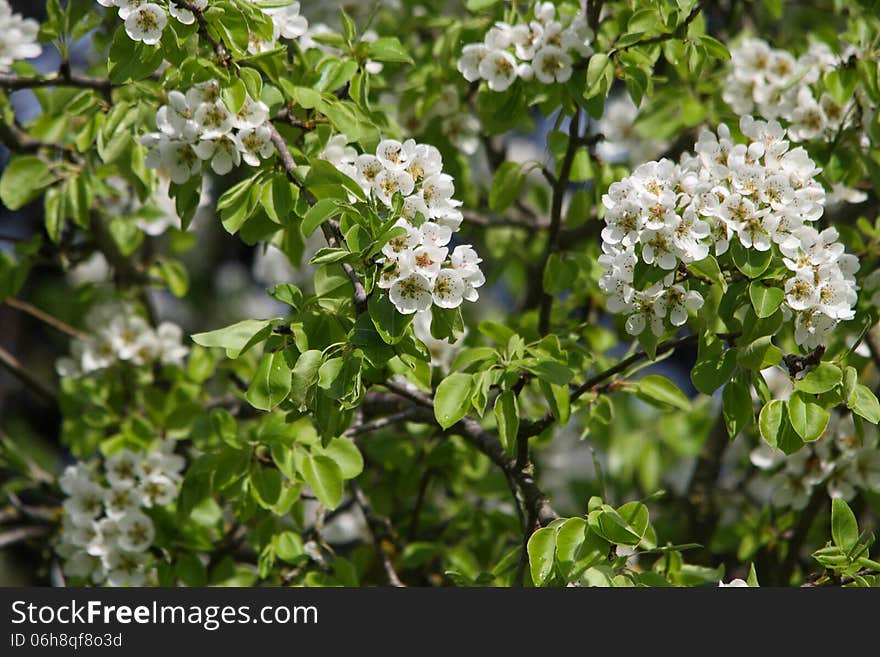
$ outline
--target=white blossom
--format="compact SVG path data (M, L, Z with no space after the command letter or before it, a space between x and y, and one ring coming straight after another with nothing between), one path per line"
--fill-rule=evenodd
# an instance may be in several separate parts
M12 13L12 9L7 0L0 0L0 72L8 72L13 62L21 60L36 58L41 54L43 48L36 42L39 31L39 22L29 18L23 18L21 14Z
M668 160L639 165L631 176L611 184L602 201L606 210L599 264L605 269L598 286L606 293L608 311L627 314L626 331L637 336L648 326L660 337L666 324L676 328L687 321L688 313L702 307L703 299L678 273L682 266L705 259L711 252L722 257L734 242L741 249L768 252L776 246L790 275L782 284L784 294L783 313L793 321L796 342L809 349L819 345L838 322L852 319L857 298L854 275L859 265L858 259L846 253L835 228L818 232L812 225L824 212L825 192L815 178L819 170L802 147L791 149L780 124L742 117L740 129L750 141L735 145L726 126L701 134L695 146L695 155L685 154L678 165ZM634 268L639 261L657 270L663 279L646 290L634 289ZM751 65L763 68L759 51Z
M555 7L550 3L537 3L533 9L531 20L528 15L522 17L522 22L511 24L496 21L486 32L482 43L470 43L463 47L457 65L459 71L467 81L472 82L482 79L486 80L490 91L504 92L519 78L525 81L536 80L544 84L564 83L571 78L575 59L588 56L593 52L591 45L594 35L583 14L579 13L565 23L557 19Z
M125 31L132 40L142 42L147 45L154 45L158 42L167 23L167 16L164 9L155 3L149 2L138 6L124 17Z

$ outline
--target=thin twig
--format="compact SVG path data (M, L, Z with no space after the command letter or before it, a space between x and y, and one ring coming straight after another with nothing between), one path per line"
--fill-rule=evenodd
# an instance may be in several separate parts
M188 0L172 0L177 6L187 10L194 16L198 24L198 28L201 35L211 44L212 48L217 56L219 63L224 66L228 66L230 62L230 56L226 50L225 46L211 35L209 29L207 22L203 14L204 10Z
M267 121L266 124L270 131L270 138L278 153L283 168L292 183L303 189L303 185L297 178L295 173L296 165L292 155L282 136L271 122ZM353 302L357 313L361 314L367 310L367 295L364 287L353 268L347 263L342 263L342 268L353 287ZM321 224L322 231L329 246L335 248L340 247L342 240L339 234L339 225L331 221L326 221ZM316 199L305 189L306 197L310 203L314 204Z
M382 518L375 513L359 485L351 479L350 486L356 503L364 515L373 538L377 553L381 561L390 585L394 587L406 587L395 570L390 556L384 544L385 539L391 540L393 536L393 531L387 518Z
M58 400L58 396L55 390L32 375L11 353L0 347L0 364L29 388L39 397L45 402L57 406Z
M410 409L396 414L360 424L356 424L345 431L343 435L349 437L353 437L385 428L399 423L404 422L418 418L420 414L413 409Z
M82 339L86 337L86 334L71 326L59 319L43 311L31 304L13 297L6 298L4 303L25 313L39 320L55 329L72 337Z
M0 533L0 549L31 539L41 538L50 533L51 528L47 526L27 526L16 528Z
M552 179L552 195L550 219L546 248L537 274L542 280L550 257L559 250L559 241L562 216L562 206L568 186L570 174L576 153L581 144L581 139L579 135L580 117L580 110L576 110L575 114L571 117L569 127L569 139L566 151L563 157L558 175ZM539 313L538 330L541 335L546 335L549 329L549 323L553 300L553 296L543 292L541 298Z

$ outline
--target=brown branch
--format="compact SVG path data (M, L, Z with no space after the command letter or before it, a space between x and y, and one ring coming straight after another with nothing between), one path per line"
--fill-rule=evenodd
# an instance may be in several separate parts
M537 275L541 279L543 287L543 278L546 267L551 255L559 250L562 207L575 155L582 142L579 132L580 120L580 110L577 110L570 120L569 129L569 139L567 148L560 166L559 174L553 178L550 223L548 231L547 245ZM539 313L538 330L542 336L548 333L553 300L553 296L542 291Z
M111 91L114 86L109 79L99 78L73 73L68 66L62 66L57 74L52 74L26 77L6 73L0 74L0 86L8 91L46 87L67 87L91 89L100 93L109 101Z
M57 406L58 400L57 392L47 384L34 377L11 353L0 347L0 364L29 388L46 403L50 403Z
M381 561L390 585L394 587L406 587L395 570L389 553L384 542L393 540L393 530L388 519L378 516L373 510L359 485L354 480L350 480L350 487L356 503L363 513L372 536L377 553Z
M0 533L0 549L25 541L44 537L50 533L51 528L47 526L26 526L24 527L19 527Z
M505 450L497 436L484 428L475 420L465 417L445 432L460 435L486 456L507 475L512 476L523 495L526 508L531 510L539 523L545 525L559 517L552 507L547 497L539 487L531 470L517 470L515 462ZM433 398L406 383L394 381L386 381L382 385L396 394L413 402L425 410L422 421L436 423L433 413Z
M75 338L82 339L86 337L84 333L53 316L43 311L31 304L13 297L8 297L4 302L6 305L19 310L37 319L57 330Z
M210 43L216 55L220 64L225 67L229 65L230 61L230 56L222 42L216 39L210 34L209 27L203 13L204 10L187 0L171 0L176 5L191 12L197 21L200 34Z
M296 177L295 172L296 166L293 157L282 136L271 122L267 121L266 125L270 131L270 138L277 151L281 161L282 167L285 171L290 181L304 191L306 199L313 204L317 201L308 191L303 189L303 185ZM367 310L367 293L353 268L347 263L342 263L343 270L353 286L353 302L357 313L361 314ZM339 248L343 242L337 222L331 221L325 221L320 225L325 238L330 247Z
M391 426L399 423L417 419L423 416L414 409L409 409L389 416L376 419L372 421L354 425L345 431L343 435L347 437L353 437Z

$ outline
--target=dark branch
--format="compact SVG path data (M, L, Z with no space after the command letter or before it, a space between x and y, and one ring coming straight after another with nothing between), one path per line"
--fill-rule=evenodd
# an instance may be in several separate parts
M568 145L562 161L558 175L552 179L552 196L550 222L546 248L537 275L543 277L548 262L552 254L559 250L563 200L567 189L573 161L578 149L583 144L579 135L580 113L578 109L570 120ZM541 335L546 335L548 331L553 299L552 295L542 293L539 313L538 330Z

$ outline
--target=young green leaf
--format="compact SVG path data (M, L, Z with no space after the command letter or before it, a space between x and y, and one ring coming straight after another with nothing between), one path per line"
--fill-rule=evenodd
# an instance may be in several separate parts
M437 420L443 429L447 429L464 417L470 408L471 404L471 395L473 391L473 376L465 373L453 373L443 380L437 388L434 403L434 413Z
M254 378L245 395L248 402L257 409L268 411L272 409L285 399L291 390L291 370L288 365L283 351L276 351L263 355Z
M724 421L730 438L734 438L754 421L754 414L749 386L744 380L737 378L725 385L722 395Z
M690 401L672 381L662 375L650 374L641 379L634 388L637 396L650 403L661 408L670 407L686 410L690 410Z
M839 367L827 362L822 362L802 379L795 384L795 388L800 391L811 394L821 394L831 390L841 383L843 374Z
M769 317L775 313L782 303L784 297L784 293L782 289L777 287L769 287L758 281L753 281L749 287L749 295L751 302L756 314L759 318L765 318Z
M803 393L793 393L788 402L788 415L792 426L797 433L804 441L809 442L816 440L822 435L828 423L830 415L828 411L817 404L807 399Z
M335 509L341 501L343 493L343 477L340 468L335 461L326 455L308 455L302 459L299 467L302 477L311 488L315 495L322 504L329 509Z
M517 435L519 428L519 409L516 394L512 391L508 390L501 393L496 399L494 407L494 412L499 434L502 444L510 454L516 454Z
M240 356L257 344L265 340L271 332L273 320L244 320L227 327L208 332L195 334L191 336L194 342L205 347L220 347L225 349L228 357L234 359Z
M553 575L556 549L556 538L557 528L543 527L532 534L527 544L527 550L529 558L530 570L533 583L537 586L544 586Z
M832 500L832 511L831 515L832 531L832 537L835 544L839 547L848 552L854 547L858 540L859 534L858 526L854 513L843 499L837 498Z

